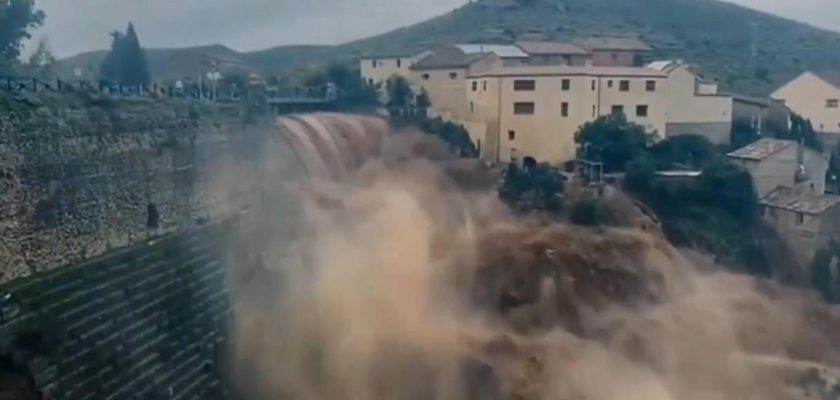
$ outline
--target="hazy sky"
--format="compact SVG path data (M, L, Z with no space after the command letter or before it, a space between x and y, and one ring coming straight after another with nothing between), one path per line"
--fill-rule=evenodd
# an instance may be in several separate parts
M135 23L144 46L149 47L172 47L201 44L222 43L239 50L256 50L282 44L334 44L379 33L426 19L449 11L463 4L467 0L425 0L419 1L397 0L36 0L36 4L47 13L47 23L38 34L47 36L52 49L57 56L63 57L90 50L106 48L110 40L108 33L116 29L124 29L129 19ZM737 3L797 19L826 28L840 31L840 0L731 0Z

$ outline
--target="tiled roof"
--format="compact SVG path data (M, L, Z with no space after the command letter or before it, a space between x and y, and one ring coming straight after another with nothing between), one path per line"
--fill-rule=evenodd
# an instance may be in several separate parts
M752 143L728 154L729 157L756 161L760 161L792 145L796 145L795 141L766 138Z
M432 51L429 55L412 65L409 69L416 70L434 69L461 68L467 67L484 56L484 54L467 54L456 47L446 46L440 46Z
M572 43L537 41L522 41L515 44L526 53L530 55L585 55L589 54L586 50Z
M510 67L499 67L480 72L475 73L470 77L506 77L529 76L546 76L579 75L600 77L638 77L665 78L666 75L658 71L652 69L641 67L614 67L574 66L514 66Z
M529 56L518 47L511 45L485 44L463 44L454 46L466 54L474 54L491 53L501 58L526 58Z
M596 50L608 50L631 51L654 51L651 46L639 39L633 38L591 38L578 41L579 46L591 51Z
M765 206L796 212L815 215L821 214L834 206L840 205L840 196L828 195L823 195L819 196L811 193L797 193L790 189L782 187L780 187L761 199L760 203Z
M363 60L378 59L401 58L408 58L412 57L419 56L428 51L429 50L407 50L403 51L387 52L378 53L374 53L359 57Z

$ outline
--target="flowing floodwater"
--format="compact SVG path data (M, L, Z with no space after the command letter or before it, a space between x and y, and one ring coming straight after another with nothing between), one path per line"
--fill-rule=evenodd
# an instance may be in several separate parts
M277 124L284 142L293 149L307 177L290 184L278 170L265 170L257 184L269 191L268 199L255 208L235 245L240 256L232 266L238 301L232 366L238 392L243 399L358 400L457 400L468 399L577 400L836 399L840 386L832 377L840 364L840 314L808 294L726 271L672 247L657 231L645 227L583 228L536 217L522 218L509 213L491 190L465 190L451 180L438 161L428 161L426 137L390 133L385 120L329 113L281 118ZM644 221L644 215L630 206L627 221ZM266 146L267 158L279 153Z

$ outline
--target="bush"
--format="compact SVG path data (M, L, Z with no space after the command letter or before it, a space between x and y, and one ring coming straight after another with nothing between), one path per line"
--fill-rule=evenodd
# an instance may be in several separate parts
M574 204L571 209L569 215L569 219L573 224L587 226L599 226L605 224L607 220L607 212L597 200L593 199L586 199Z
M668 138L652 146L650 150L656 161L656 167L663 170L688 168L693 169L701 169L709 162L717 157L718 153L714 145L709 140L702 136L694 134L687 134Z
M562 211L562 195L564 191L564 178L559 170L547 164L543 164L522 168L515 164L510 164L499 188L499 197L512 208L521 211L546 211L554 213Z
M582 152L579 156L590 161L595 161L603 163L605 173L619 172L624 171L628 162L645 153L650 138L642 126L628 122L623 115L602 117L594 121L584 124L575 135L575 142L581 146Z

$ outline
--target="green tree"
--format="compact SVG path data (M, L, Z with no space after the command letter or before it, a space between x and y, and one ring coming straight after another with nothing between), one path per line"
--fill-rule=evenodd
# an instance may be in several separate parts
M709 140L702 136L693 134L688 134L668 138L652 146L650 150L655 159L657 168L665 170L672 169L701 169L707 163L717 157L718 153L714 145Z
M411 107L414 99L414 94L408 81L404 78L400 76L396 76L388 79L388 108L405 110Z
M37 75L41 77L47 77L51 75L53 65L56 60L49 48L47 38L42 38L38 43L37 48L30 57L27 63L28 67L32 69L35 73Z
M416 102L416 106L421 109L427 109L432 106L431 100L428 93L425 88L421 88L420 94L417 97Z
M579 144L581 151L580 157L592 161L598 161L603 163L605 172L609 173L624 171L628 162L645 152L649 141L649 136L642 126L627 121L623 115L613 115L599 118L592 122L588 122L581 127L575 135L575 142Z
M627 189L636 193L643 194L653 191L655 183L656 163L650 156L642 156L636 158L627 164L626 174L624 184Z
M727 160L720 158L710 163L703 171L700 181L700 191L698 195L699 199L727 211L740 222L747 223L753 222L757 216L758 200L751 175L743 168Z
M823 151L823 145L817 134L814 130L811 121L804 118L797 114L791 114L790 119L790 130L781 135L780 138L792 140L803 143L807 146L819 151Z
M133 23L129 23L126 33L124 34L117 32L112 33L113 40L111 50L101 65L101 72L105 78L127 86L140 86L147 85L150 81L150 76L145 55L134 27Z
M22 47L24 41L30 38L33 30L39 27L43 24L46 15L41 11L35 9L34 0L0 0L0 72L4 69L8 69L12 64L16 64L20 55Z

